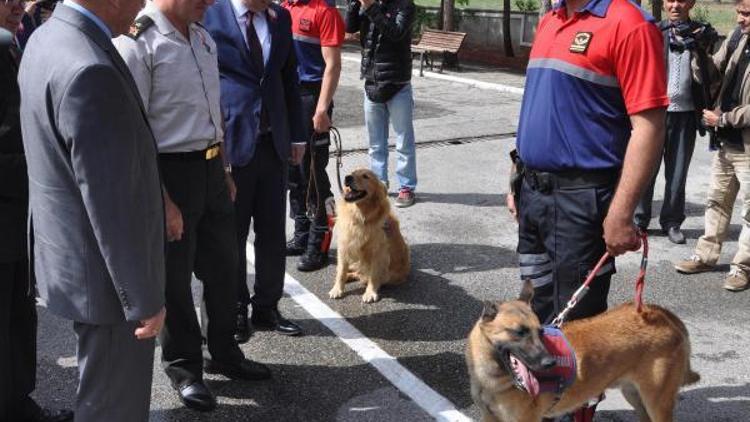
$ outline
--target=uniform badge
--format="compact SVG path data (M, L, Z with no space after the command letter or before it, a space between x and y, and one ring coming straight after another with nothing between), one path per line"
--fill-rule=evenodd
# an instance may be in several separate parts
M591 32L578 32L575 36L572 43L569 48L569 51L573 53L584 54L586 51L590 43L593 36Z
M142 34L150 27L155 23L148 15L143 15L137 19L132 23L130 27L127 35L132 39L136 39Z
M311 20L305 18L301 18L299 22L299 27L301 31L308 32L311 30L312 24Z

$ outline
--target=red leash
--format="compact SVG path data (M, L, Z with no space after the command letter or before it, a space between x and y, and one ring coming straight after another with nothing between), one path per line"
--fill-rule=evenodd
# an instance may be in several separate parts
M610 256L609 252L605 252L598 262L590 272L584 282L571 297L567 304L565 309L553 320L552 325L559 328L565 320L569 313L588 292L589 286L601 268ZM637 307L637 311L640 312L642 308L643 302L642 296L645 283L645 277L648 261L648 241L646 232L639 231L638 235L641 239L643 250L639 273L636 280L636 285L635 302Z

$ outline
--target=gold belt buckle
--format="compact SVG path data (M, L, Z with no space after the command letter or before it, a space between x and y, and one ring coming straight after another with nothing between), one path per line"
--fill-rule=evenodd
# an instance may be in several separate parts
M214 145L206 150L205 154L205 158L206 160L210 160L218 156L220 151L219 145Z

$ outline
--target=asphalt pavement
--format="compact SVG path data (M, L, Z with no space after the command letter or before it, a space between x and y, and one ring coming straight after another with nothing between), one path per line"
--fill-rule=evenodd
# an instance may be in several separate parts
M263 382L234 382L219 376L206 376L210 388L218 395L219 409L204 415L182 407L161 368L157 349L153 385L151 421L380 421L478 420L479 413L470 396L464 357L465 337L479 315L484 300L515 299L520 288L515 250L517 227L504 206L508 175L508 152L513 148L524 76L491 69L465 67L460 71L414 78L418 173L417 202L413 207L396 210L412 255L412 274L406 285L382 290L382 300L374 304L361 303L362 287L350 284L343 299L332 300L326 295L332 284L336 263L312 274L295 271L296 257L287 260L286 293L279 306L283 314L304 327L304 337L292 338L259 331L242 348L248 357L270 365L274 379ZM668 307L684 320L691 335L693 368L701 373L702 380L681 393L676 413L677 422L750 421L750 359L744 354L750 347L750 292L730 293L720 287L735 248L740 226L738 202L718 271L692 276L676 274L671 263L689 255L702 229L711 158L705 139L698 141L688 181L686 233L688 245L672 245L658 229L658 217L652 222L650 260L644 300ZM74 333L70 322L59 319L40 306L37 399L47 407L73 406L77 381ZM362 87L356 50L346 49L341 83L335 99L334 123L340 128L345 152L342 173L368 165L362 111ZM609 302L613 305L632 299L640 256L632 253L618 259ZM617 391L608 391L596 421L636 421L634 412ZM663 177L656 188L654 212L658 216L663 188ZM394 154L391 158L391 186L396 186ZM251 289L254 271L249 264L248 279ZM335 179L334 166L329 165L329 174ZM196 297L200 296L200 284L196 282Z

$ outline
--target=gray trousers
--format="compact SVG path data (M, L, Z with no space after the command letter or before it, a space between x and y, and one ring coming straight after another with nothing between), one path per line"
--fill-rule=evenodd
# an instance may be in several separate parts
M138 340L134 334L137 324L132 322L110 325L94 325L75 322L74 327L78 341L77 353L79 373L79 383L75 408L75 422L135 422L148 421L151 391L155 343L154 339Z
M685 187L689 166L694 149L696 137L696 120L694 111L687 112L667 112L666 123L666 136L663 155L665 174L665 192L659 220L660 226L665 230L673 226L680 227L685 219ZM635 211L635 222L638 226L647 227L651 219L653 194L658 171L646 189Z

